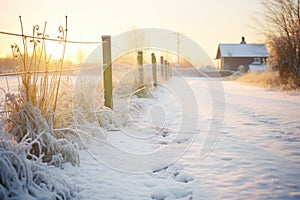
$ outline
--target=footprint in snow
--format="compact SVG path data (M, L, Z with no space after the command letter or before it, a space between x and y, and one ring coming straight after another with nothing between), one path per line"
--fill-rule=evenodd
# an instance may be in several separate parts
M193 177L191 175L184 171L183 167L180 165L173 164L161 169L153 171L153 176L160 179L172 179L176 181L184 183L189 183L187 182L193 181Z
M191 181L193 181L193 177L190 175L186 173L179 173L174 179L179 182L187 183Z
M226 161L232 161L234 159L231 157L222 157L221 160Z

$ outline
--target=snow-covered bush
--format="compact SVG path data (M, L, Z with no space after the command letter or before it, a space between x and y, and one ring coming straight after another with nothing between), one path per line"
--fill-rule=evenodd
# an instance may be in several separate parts
M58 177L53 177L48 171L47 164L41 162L40 158L36 157L28 161L28 157L33 156L30 151L34 144L39 144L39 138L32 139L28 138L23 140L18 143L13 139L12 135L7 133L0 129L0 199L22 199L26 200L33 199L71 199L75 197L78 190L75 185L70 184Z
M68 161L75 165L79 164L79 156L75 145L70 138L72 136L68 136L61 130L54 130L52 124L51 117L47 120L42 116L41 111L30 103L24 101L20 95L16 95L7 93L5 98L4 105L4 110L7 114L2 123L2 129L13 136L13 138L18 144L29 139L37 141L30 146L30 153L27 158L34 159L41 159L45 162L51 163L57 165L61 165L61 163Z

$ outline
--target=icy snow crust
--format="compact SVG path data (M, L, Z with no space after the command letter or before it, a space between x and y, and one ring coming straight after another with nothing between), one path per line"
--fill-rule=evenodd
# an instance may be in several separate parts
M225 105L226 111L223 129L217 143L209 154L205 156L200 152L211 147L211 143L205 142L211 135L204 136L214 121L211 117L211 100L209 96L207 82L222 81L218 79L188 78L187 82L192 87L198 103L198 120L197 133L193 140L191 147L184 154L173 163L160 169L138 174L121 172L102 164L90 154L88 150L80 150L81 167L74 167L68 164L63 171L56 168L50 170L51 174L63 177L72 182L76 183L80 189L78 199L223 199L300 199L300 193L300 135L299 119L300 115L300 96L270 91L242 85L235 82L223 82L226 99ZM185 142L190 142L190 136L185 136L186 140L175 141L171 131L166 130L146 142L134 143L123 134L117 130L107 131L108 140L122 148L134 152L142 146L148 151L168 145L180 145ZM159 97L162 102L168 102L170 93L164 92L164 88L153 89L153 99L137 99L146 113ZM168 123L175 127L180 120L176 114L177 104L168 104L170 113L174 115ZM170 81L166 85L176 85L176 78ZM214 88L210 88L210 92L218 93L223 91L214 90ZM132 165L125 162L121 165Z

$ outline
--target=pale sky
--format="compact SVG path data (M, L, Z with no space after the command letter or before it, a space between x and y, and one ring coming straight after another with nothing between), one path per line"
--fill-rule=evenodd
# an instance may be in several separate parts
M90 41L101 41L101 35L111 35L112 37L123 32L139 28L160 28L182 33L200 45L212 59L215 57L217 49L218 43L239 43L242 35L245 36L248 43L259 43L264 42L264 38L256 33L252 26L256 26L253 18L256 12L260 10L260 0L150 0L87 0L83 1L67 0L53 0L49 1L39 0L0 0L1 4L0 21L0 31L20 33L20 28L18 15L22 16L26 34L31 34L33 25L37 24L41 26L47 21L47 31L52 38L58 35L57 27L64 24L65 15L68 15L69 40ZM10 44L14 42L20 42L14 37L8 37L0 34L0 56L4 56L10 53Z

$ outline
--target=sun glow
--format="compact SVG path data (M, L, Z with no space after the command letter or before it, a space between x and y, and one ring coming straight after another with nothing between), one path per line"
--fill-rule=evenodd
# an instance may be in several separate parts
M82 64L87 55L88 55L89 51L84 47L82 45L76 44L67 43L64 51L64 43L62 42L55 42L49 41L46 45L46 52L49 57L50 55L50 60L53 61L58 61L62 59L63 57L64 61L69 61L73 63L74 64Z
M63 43L55 42L47 42L45 49L46 51L46 53L49 57L50 55L50 60L58 60L62 59L63 51Z

